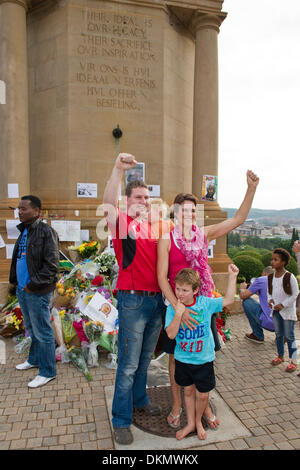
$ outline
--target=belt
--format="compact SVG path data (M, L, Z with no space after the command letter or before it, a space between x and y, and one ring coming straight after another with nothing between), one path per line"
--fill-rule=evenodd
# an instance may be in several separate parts
M147 291L139 290L120 290L120 292L122 292L132 294L143 296L148 296L153 297L159 294L160 292Z

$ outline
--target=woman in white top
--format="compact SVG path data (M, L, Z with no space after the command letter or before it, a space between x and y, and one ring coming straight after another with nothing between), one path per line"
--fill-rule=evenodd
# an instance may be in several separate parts
M297 320L296 309L296 300L299 293L298 282L294 275L288 272L285 268L290 259L290 255L284 248L276 248L272 254L271 265L276 272L269 281L268 293L269 305L272 310L273 317L276 336L276 343L278 355L272 362L273 365L278 365L284 361L284 337L286 338L289 354L290 363L285 370L290 373L297 369L297 346L294 333L294 327Z

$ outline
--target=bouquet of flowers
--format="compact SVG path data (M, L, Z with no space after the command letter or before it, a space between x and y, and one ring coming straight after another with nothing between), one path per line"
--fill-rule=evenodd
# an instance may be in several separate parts
M79 246L75 247L68 247L74 251L77 251L83 259L89 258L97 254L97 253L99 249L99 241L95 241L92 240L88 241L83 241Z
M103 331L103 324L99 322L93 321L89 321L84 324L84 330L85 334L89 341L88 364L91 368L99 365L98 360L98 354L97 347L99 344L101 335Z
M82 351L81 348L76 347L72 346L68 351L68 356L70 360L84 375L87 379L88 381L92 381L93 379L90 373L89 373L87 365Z
M11 317L12 317L12 321L7 322L11 324L18 330L21 329L24 329L23 315L21 310L20 307L15 307L12 311L11 315L8 316Z
M100 274L103 274L111 278L113 274L113 268L116 263L116 258L113 254L106 251L103 251L101 254L95 257L94 262L98 264Z
M76 331L73 326L73 323L71 319L69 314L64 310L63 310L59 312L61 319L62 326L65 342L67 345L76 335Z
M69 297L67 298L73 299L77 296L78 292L82 292L90 287L91 283L90 279L89 279L82 275L81 270L78 270L73 276L68 276L64 279L62 278L56 285L56 290L59 295Z
M104 364L105 366L106 367L110 369L116 369L117 367L117 349L118 351L117 344L117 340L118 330L114 330L114 331L109 332L110 342L110 347L111 353L108 354L108 358L112 360L111 361Z

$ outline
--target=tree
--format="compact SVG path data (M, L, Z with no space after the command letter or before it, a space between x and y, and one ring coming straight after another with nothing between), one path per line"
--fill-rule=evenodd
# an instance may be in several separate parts
M240 249L235 253L234 257L242 255L250 256L260 260L261 261L262 261L262 257L260 253L256 250L255 249L249 250L240 250Z
M239 269L239 274L240 276L244 276L246 278L246 282L250 282L251 278L261 276L264 267L261 261L258 259L252 256L246 255L242 255L241 253L241 255L234 257L233 261Z
M269 251L263 255L261 259L264 266L265 267L270 266L270 264L272 256L272 252L270 251Z
M234 247L238 247L242 245L242 241L239 233L232 233L232 232L227 235L227 240L228 246Z
M290 249L293 254L292 249L293 246L295 241L298 240L299 240L299 236L298 232L294 227L293 229L290 245Z

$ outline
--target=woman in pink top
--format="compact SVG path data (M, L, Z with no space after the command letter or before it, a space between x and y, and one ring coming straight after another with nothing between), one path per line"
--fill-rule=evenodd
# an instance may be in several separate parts
M225 235L245 222L251 207L259 179L253 172L247 170L247 192L241 205L234 217L217 224L207 226L202 229L195 225L196 215L197 198L191 194L178 194L174 201L175 226L168 239L163 238L158 241L158 256L157 269L158 281L163 294L167 300L175 309L177 301L174 291L174 280L177 273L183 268L190 267L198 271L201 279L200 295L210 296L214 286L210 268L207 262L208 245L210 241ZM182 410L180 387L176 383L174 377L175 368L174 351L174 344L164 336L164 346L165 352L169 353L169 371L173 402L171 411L167 418L168 424L175 429L180 428L180 418ZM210 429L217 429L219 421L213 414L209 404L204 414ZM187 308L182 318L182 323L191 328L196 328L196 321L192 319Z

